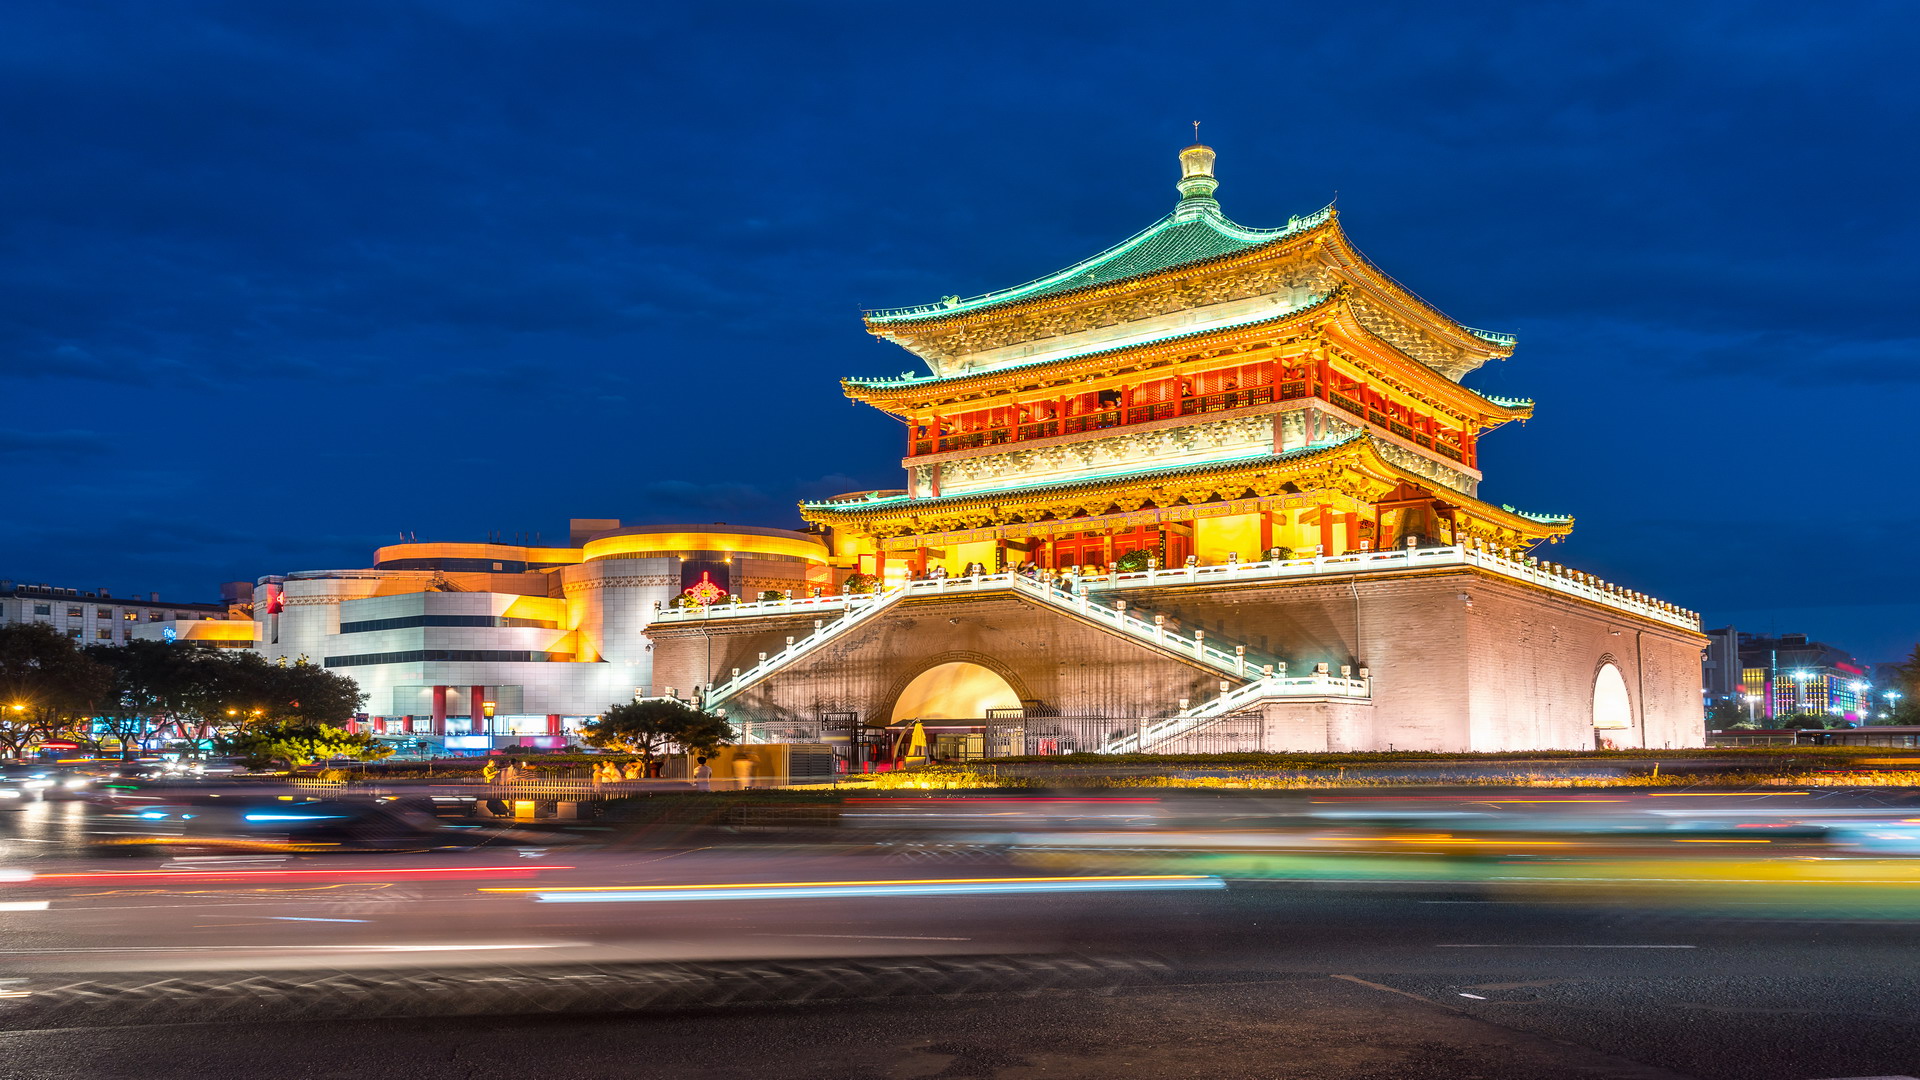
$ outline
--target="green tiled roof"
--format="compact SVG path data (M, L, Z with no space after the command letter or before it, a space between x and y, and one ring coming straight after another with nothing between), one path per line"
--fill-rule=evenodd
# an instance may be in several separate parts
M948 317L1016 301L1025 301L1133 278L1245 250L1322 225L1332 217L1331 205L1305 217L1292 218L1284 228L1254 229L1238 225L1222 215L1211 199L1192 200L1127 240L1063 270L1015 287L968 298L948 297L937 303L904 308L868 311L868 322L881 325Z
M1522 518L1549 525L1571 523L1573 519L1572 515L1540 513L1519 510L1510 505L1501 504L1501 509Z
M1129 341L1121 345L1098 343L1078 349L1025 361L1006 363L977 370L965 370L949 375L903 373L896 377L850 377L842 380L844 385L868 388L891 388L938 383L949 383L976 377L998 376L1006 371L1121 353L1147 345L1162 345L1231 330L1236 330L1294 318L1341 295L1341 291L1337 289L1311 299L1303 305L1272 314L1261 312L1197 329L1168 334L1158 337Z

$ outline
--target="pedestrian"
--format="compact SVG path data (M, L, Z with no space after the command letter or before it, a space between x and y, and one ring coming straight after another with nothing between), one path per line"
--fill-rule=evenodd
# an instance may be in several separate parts
M516 782L519 778L519 771L512 760L508 759L499 776L499 783L510 784Z
M657 759L649 759L646 763L645 774L648 779L660 778L662 774L662 762Z
M500 774L500 766L497 760L489 759L482 770L483 780L486 784L491 785L496 783Z
M625 765L623 771L623 779L629 781L639 780L643 778L641 764L638 760L630 760Z
M711 784L712 770L708 765L708 759L704 757L698 757L693 775L694 779L694 788L698 791L711 791Z

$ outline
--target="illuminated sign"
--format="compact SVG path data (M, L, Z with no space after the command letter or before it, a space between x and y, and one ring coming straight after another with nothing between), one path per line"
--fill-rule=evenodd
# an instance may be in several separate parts
M701 571L699 580L683 590L684 594L701 606L708 606L728 595L727 589L712 580L711 571Z

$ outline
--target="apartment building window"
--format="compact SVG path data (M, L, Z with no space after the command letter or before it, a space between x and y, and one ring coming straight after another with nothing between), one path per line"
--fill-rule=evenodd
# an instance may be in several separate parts
M133 622L138 620L138 612L129 610L124 613L123 617L126 621Z
M36 604L34 607L34 614L42 616L50 616L52 611L52 605L48 604Z
M114 616L111 608L97 608L95 614L97 619L110 619Z
M156 610L148 612L148 622L158 622L163 621L163 613L159 611Z
M111 628L101 628L96 631L96 638L100 640L111 640L113 635Z
M67 631L67 636L74 639L78 639L81 634L80 628L69 628Z
M68 617L81 617L83 614L83 609L77 606L70 606L66 608Z

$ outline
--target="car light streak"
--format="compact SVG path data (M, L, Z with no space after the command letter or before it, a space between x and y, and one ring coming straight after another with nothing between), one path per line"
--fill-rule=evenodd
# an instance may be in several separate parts
M703 900L850 898L976 895L1050 892L1225 889L1225 882L1220 877L1193 875L1127 875L1115 876L955 879L931 879L904 881L858 881L585 887L566 889L510 888L480 890L484 892L533 894L537 902L564 903L645 902Z
M277 870L219 870L213 869L182 871L104 871L100 872L36 874L20 879L53 884L72 882L172 882L207 879L222 880L274 880L291 878L340 876L443 877L454 875L493 874L516 877L531 876L543 871L576 869L571 866L521 864L512 866L448 867L394 869L360 868Z

